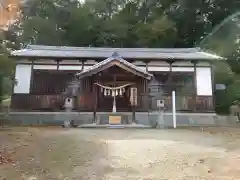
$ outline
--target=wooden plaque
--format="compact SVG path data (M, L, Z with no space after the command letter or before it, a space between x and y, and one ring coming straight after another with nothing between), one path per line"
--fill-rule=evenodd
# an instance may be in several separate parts
M121 124L121 116L109 116L109 124Z
M130 101L132 106L137 106L137 88L131 88L130 91L131 95L130 93Z

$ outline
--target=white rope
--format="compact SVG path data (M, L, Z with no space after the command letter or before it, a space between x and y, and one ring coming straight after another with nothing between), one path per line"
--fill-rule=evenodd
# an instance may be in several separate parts
M113 87L105 86L97 83L93 83L105 89L110 90L117 90L122 89L133 84L133 83L126 84L121 86L115 87Z

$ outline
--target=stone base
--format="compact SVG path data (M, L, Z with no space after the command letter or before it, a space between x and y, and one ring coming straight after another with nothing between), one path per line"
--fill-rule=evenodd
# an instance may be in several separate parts
M74 112L69 113L61 112L10 112L7 117L9 124L20 125L58 125L60 126L64 124L64 121L68 121L69 119L73 120L75 125L91 124L94 122L93 113L81 112L82 113ZM215 114L187 113L177 113L177 126L232 126L237 124L237 117L229 116L219 116ZM147 126L156 127L157 125L159 114L156 112L146 113L148 112L136 112L136 124L139 124ZM109 125L109 116L112 113L106 113L97 113L96 121L97 121L96 125ZM127 125L132 124L132 113L128 113L122 112L124 113L113 113L116 115L121 117L121 125L123 124ZM170 113L163 113L163 120L160 124L160 127L173 127L172 114Z
M63 126L65 128L70 128L71 126L70 121L64 121Z

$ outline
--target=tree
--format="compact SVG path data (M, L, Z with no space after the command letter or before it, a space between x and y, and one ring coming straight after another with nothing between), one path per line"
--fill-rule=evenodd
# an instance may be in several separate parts
M3 32L1 32L0 35L0 43L1 41L0 50L0 104L1 104L4 94L5 91L6 93L6 87L4 85L6 78L12 79L15 65L12 59L8 57L9 53L9 51L7 47L8 42L7 42Z

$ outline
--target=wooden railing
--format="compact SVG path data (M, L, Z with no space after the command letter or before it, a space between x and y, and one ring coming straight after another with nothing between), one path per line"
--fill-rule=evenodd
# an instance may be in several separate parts
M64 96L62 95L40 95L22 94L16 94L12 96L12 98L11 109L22 110L20 109L27 110L57 110L62 109L64 102Z
M44 110L51 111L55 111L64 110L63 106L65 97L62 95L39 95L21 94L23 95L17 94L19 95L13 95L12 98L11 109L17 110L32 111L37 110L46 111ZM177 111L190 112L213 112L214 110L213 101L211 96L197 96L196 100L195 97L191 95L187 95L185 96L176 96L176 107ZM143 95L139 96L137 111L157 111L157 101L160 97L154 97ZM76 100L75 104L74 109L81 111L93 111L93 105L92 98L91 94L87 95L80 100ZM163 96L159 99L164 99L165 103L165 111L172 111L172 96ZM76 102L79 101L79 104Z
M195 98L194 96L190 95L187 95L183 96L176 96L176 110L182 112L212 112L214 111L213 100L212 96L198 96ZM157 109L157 100L159 99L164 100L165 106L164 110L167 111L172 111L172 97L170 96L164 96L156 97L158 96L152 97L154 96L149 96L148 99L148 107L144 106L138 106L138 111L156 111ZM144 96L138 96L140 97L138 98L145 99L145 103L146 101L146 97ZM142 102L144 101L143 99Z
M157 100L162 98L165 102L165 111L172 111L172 90L175 90L176 94L176 110L178 111L195 112L212 112L214 111L213 98L212 96L197 96L196 94L196 90L193 85L175 84L170 85L164 84L159 84L155 85L149 85L149 94L142 94L138 97L140 98L142 102L148 102L148 106L146 108L146 103L143 110L143 105L140 106L142 107L138 107L138 110L142 111L146 111L147 108L149 111L153 111L157 110ZM145 99L148 98L148 100Z
M48 111L57 111L64 110L64 101L66 97L65 95L41 95L21 94L16 94L12 96L11 109L18 110L22 110L27 111L25 110L31 111L38 110L43 111L47 110ZM84 111L91 111L93 110L92 105L92 97L91 93L86 93L83 97L79 97L74 100L74 105L73 109L75 110Z

